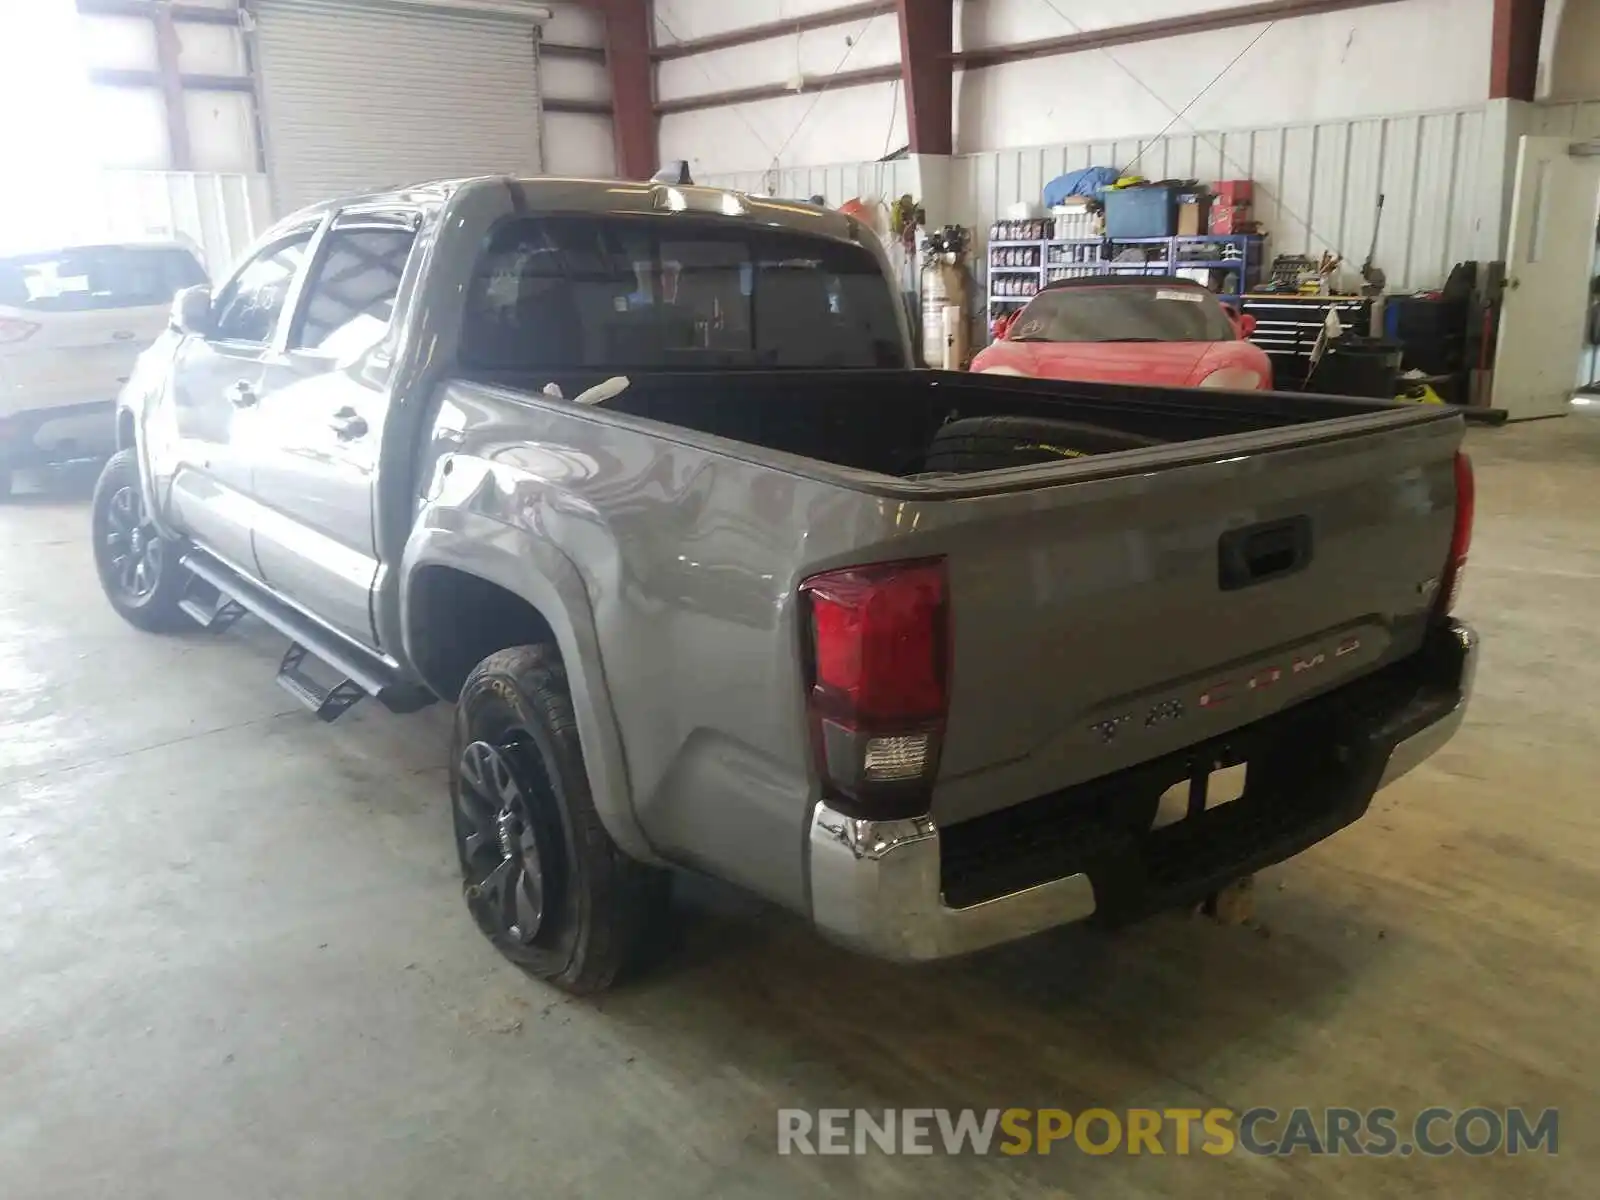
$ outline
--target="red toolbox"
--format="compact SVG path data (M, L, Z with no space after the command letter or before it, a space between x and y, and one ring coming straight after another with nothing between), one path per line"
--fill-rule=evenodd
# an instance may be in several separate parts
M1211 190L1216 197L1216 204L1226 208L1248 206L1253 203L1253 180L1224 180L1213 184Z
M1213 205L1210 211L1209 228L1211 233L1215 235L1242 233L1252 231L1248 228L1252 223L1252 208L1248 205L1237 205L1233 206Z

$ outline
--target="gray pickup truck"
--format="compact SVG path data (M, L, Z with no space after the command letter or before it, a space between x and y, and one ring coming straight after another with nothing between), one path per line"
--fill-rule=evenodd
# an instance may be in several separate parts
M119 443L92 501L95 562L112 606L140 629L222 628L249 612L289 638L278 680L325 720L367 695L400 712L442 699L455 705L449 786L467 906L493 944L528 971L578 992L606 987L648 940L674 865L730 881L805 916L826 934L869 953L909 961L964 953L1087 917L1114 922L1201 899L1241 876L1294 854L1363 815L1375 791L1437 749L1462 721L1477 640L1450 612L1470 538L1472 483L1460 419L1446 410L1302 396L1066 383L915 369L904 310L875 236L848 217L802 204L658 184L494 177L324 204L279 222L218 289L182 292L169 331L143 357L120 402ZM1244 770L1242 795L1212 787Z

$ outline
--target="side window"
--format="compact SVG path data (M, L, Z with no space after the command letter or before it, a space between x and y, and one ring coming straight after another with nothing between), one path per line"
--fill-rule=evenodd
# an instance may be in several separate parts
M410 229L384 227L332 229L329 233L321 260L308 284L296 334L290 339L293 347L318 350L342 358L365 351L377 343L388 327L405 265L417 235Z
M217 340L267 343L271 338L297 272L303 264L312 234L307 231L265 250L243 268L219 299L216 309L212 337Z

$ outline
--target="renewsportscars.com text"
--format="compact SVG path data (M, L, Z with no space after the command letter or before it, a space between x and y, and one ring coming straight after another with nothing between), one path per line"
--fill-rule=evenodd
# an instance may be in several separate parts
M1058 1153L1152 1155L1294 1155L1415 1156L1557 1154L1559 1149L1559 1110L1476 1106L1467 1108L1427 1107L1408 1117L1391 1108L1297 1107L1282 1112L1266 1106L1237 1111L1223 1108L1039 1109L779 1109L777 1116L778 1154L1024 1155Z

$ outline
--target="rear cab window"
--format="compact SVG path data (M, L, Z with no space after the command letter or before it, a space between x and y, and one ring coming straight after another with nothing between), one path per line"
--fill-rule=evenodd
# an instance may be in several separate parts
M514 220L497 231L475 272L466 307L460 358L469 367L508 371L524 369L623 372L628 370L906 367L895 293L873 254L860 246L737 223L698 218L556 217Z
M41 313L72 313L124 308L166 306L179 289L207 282L205 272L193 255L180 247L89 246L50 253L0 258L0 306Z

